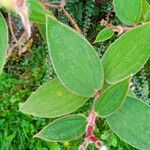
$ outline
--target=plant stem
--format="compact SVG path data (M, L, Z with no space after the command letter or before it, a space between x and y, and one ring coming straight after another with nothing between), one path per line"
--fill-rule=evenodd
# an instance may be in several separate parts
M97 116L95 112L94 113L94 109L93 107L95 106L92 106L92 108L88 118L88 123L86 129L85 139L82 145L80 145L79 150L86 150L89 144L91 143L95 144L96 147L101 150L104 150L108 149L104 146L102 141L100 140L94 135L95 123ZM101 94L101 91L98 91L95 96L94 101L94 102L97 101Z

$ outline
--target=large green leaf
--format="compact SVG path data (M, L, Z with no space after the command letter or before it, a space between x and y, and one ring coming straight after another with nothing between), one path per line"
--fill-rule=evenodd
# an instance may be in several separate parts
M86 127L87 121L86 117L85 117L81 115L70 115L56 120L47 126L41 131L36 135L34 136L42 139L44 139L43 140L56 142L68 141L76 139L83 135L85 131Z
M50 53L53 66L58 77L65 86L70 90L80 95L89 97L94 95L98 89L99 90L102 87L103 83L103 71L101 63L94 49L86 39L74 30L71 28L63 24L52 18L47 16L47 40Z
M128 25L132 25L136 24L139 20L141 16L142 6L142 1L140 0L114 0L114 6L117 17L124 23Z
M128 97L122 108L117 111L117 112L107 118L108 124L117 135L126 142L135 147L142 150L149 150L150 146L150 107L141 101L137 99L130 97Z
M94 105L94 111L101 117L107 117L113 113L121 107L125 100L125 98L128 92L129 86L130 78L128 78L118 83L107 88L104 92L96 102Z
M100 31L96 38L95 42L93 43L101 42L105 41L111 38L114 34L115 33L111 30L113 29L104 28L104 29Z
M8 46L8 30L7 25L4 18L0 12L0 74L1 74L6 61L5 57L6 57L7 50Z
M104 55L102 62L104 68L105 76L106 81L111 84L115 83L132 74L133 74L137 73L146 62L148 59L150 55L150 23L147 23L132 30L126 33L113 43L108 49Z
M88 98L83 97L76 95L69 91L60 83L58 79L55 79L41 86L38 90L33 93L23 105L20 109L21 112L35 116L42 117L51 118L61 116L65 114L68 114L74 111L80 107L86 102Z

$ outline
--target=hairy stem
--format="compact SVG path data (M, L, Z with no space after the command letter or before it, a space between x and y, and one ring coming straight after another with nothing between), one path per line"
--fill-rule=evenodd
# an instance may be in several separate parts
M88 123L86 129L85 139L83 143L83 144L80 145L79 150L86 150L89 144L91 143L95 144L96 147L101 150L105 150L108 149L104 146L102 141L100 140L94 135L95 123L97 116L95 112L94 113L93 105L92 108L88 118ZM101 94L101 91L98 91L95 96L94 101L94 102L97 101Z
M119 26L116 26L112 24L107 22L106 20L102 19L100 23L102 24L100 25L107 27L105 28L109 28L113 30L113 31L118 33L118 35L119 35L131 30L133 28L131 27L124 27L117 25Z

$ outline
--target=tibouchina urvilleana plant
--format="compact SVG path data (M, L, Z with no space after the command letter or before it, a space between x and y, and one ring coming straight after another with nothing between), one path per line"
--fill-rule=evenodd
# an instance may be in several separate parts
M113 3L115 12L119 20L127 26L129 30L124 33L124 28L120 29L119 38L109 46L101 60L93 47L82 34L68 26L60 22L44 7L44 3L37 0L1 0L0 3L1 9L9 11L12 13L16 12L21 18L28 36L30 37L31 33L30 27L33 22L43 28L42 33L41 33L47 43L53 67L57 76L58 77L44 84L35 91L21 107L20 111L24 113L39 117L52 118L57 118L34 136L43 140L54 142L60 142L74 140L78 138L84 138L84 142L79 147L80 150L86 150L89 144L91 143L95 144L97 148L103 150L107 149L103 142L94 135L95 123L97 118L105 118L112 131L119 137L127 143L141 150L150 150L150 107L140 100L130 94L130 84L132 76L138 72L148 60L150 55L150 14L150 6L146 0L114 0ZM2 13L0 15L0 73L1 73L5 64L8 45L8 28L6 22ZM107 40L112 37L115 31L109 28L102 29L96 38L95 42L99 42ZM88 116L81 114L73 114L73 112L85 104L88 100L93 101L93 103Z

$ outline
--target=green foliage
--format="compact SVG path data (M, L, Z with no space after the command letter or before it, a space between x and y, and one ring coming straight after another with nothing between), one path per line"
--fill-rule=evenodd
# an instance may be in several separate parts
M97 137L103 139L104 141L111 150L122 149L130 150L135 149L126 144L120 144L122 139L133 146L142 149L148 149L149 145L148 138L150 133L144 130L149 128L149 120L147 120L150 110L148 106L135 98L129 97L125 98L128 91L130 81L127 77L135 75L132 79L132 84L135 77L140 76L140 80L134 83L140 90L139 85L144 92L146 87L148 87L148 81L147 68L146 73L144 69L144 75L140 73L136 74L146 62L150 55L149 43L150 35L149 31L150 27L149 23L139 26L120 37L117 41L112 44L111 43L116 37L103 43L105 50L110 45L103 57L102 64L90 43L81 35L69 27L61 23L54 18L49 11L45 9L39 1L28 0L28 4L30 21L38 24L39 28L44 40L48 43L48 49L44 45L40 50L36 48L36 57L32 60L25 59L21 64L24 67L20 69L20 64L16 58L15 51L8 66L6 66L5 72L12 70L11 75L14 79L10 85L4 81L6 77L2 75L0 88L0 92L4 93L0 98L4 99L7 94L10 105L5 102L1 103L2 117L0 124L2 128L0 136L0 149L7 149L37 149L39 150L44 149L61 149L74 150L78 149L79 145L83 141L79 138L85 133L86 141L96 143L92 141L88 141L88 126L92 127L96 123L91 121L90 116L87 118L81 115L77 115L79 113L83 113L87 116L91 108L101 117L105 117L110 126L121 139L117 138L114 133L110 130L104 119L97 119L97 126L94 131L90 130L89 132L96 134ZM96 6L93 0L87 1L69 1L65 8L77 21L83 32L89 39L93 41L95 34L95 29L98 24L98 18L107 16L107 19L110 19L112 23L118 24L119 20L110 17L116 17L111 14L112 5L103 11L101 7L95 10ZM136 25L149 21L149 4L145 1L121 1L114 0L116 14L121 21L128 25ZM19 113L9 111L10 106L18 110L18 102L21 107L21 111L30 114L40 117L58 117L72 112L76 110L75 115L67 116L57 119L44 128L35 136L48 141L61 141L61 143L49 143L31 139L31 135L35 134L35 130L33 124L40 129L47 124L47 120L27 117L23 116ZM58 19L69 25L69 21L57 9L54 12ZM112 31L104 29L101 35L101 39L109 39L112 35ZM58 78L51 81L48 81L54 77L53 67ZM81 109L77 109L87 101L88 97L92 97ZM87 148L91 150L97 149L94 144ZM11 123L7 124L6 118L12 118ZM35 36L36 43L41 44L39 39ZM27 100L23 105L19 100ZM78 138L78 141L72 142L67 142ZM143 143L139 143L139 139L138 135L141 135L140 139ZM10 87L5 92L6 86ZM99 12L105 13L100 16ZM51 56L51 61L49 57L49 51ZM93 96L96 96L93 103ZM98 43L94 48L98 48ZM36 91L31 96L32 91ZM38 125L34 122L39 121ZM18 133L21 138L18 139ZM21 133L25 135L22 138ZM16 141L19 141L18 147ZM126 5L127 9L123 9ZM110 11L106 14L106 10ZM47 16L45 23L45 15ZM30 65L31 61L34 65ZM10 66L14 66L13 70ZM10 132L7 134L8 128ZM140 116L143 116L142 121ZM10 127L18 127L13 128L9 129ZM52 60L53 69L51 65ZM101 94L101 97L97 97ZM92 115L96 113L92 112Z
M142 9L141 20L142 22L146 22L150 21L150 14L149 16L150 10L150 6L148 2L146 1L148 0L142 0Z
M41 131L36 135L34 136L43 139L47 141L66 141L75 139L79 137L84 134L87 122L87 118L81 115L70 115L72 116L67 116L60 119L58 119L53 122L47 126Z
M114 5L115 11L117 16L121 21L122 22L128 25L132 25L137 24L141 16L142 4L142 0L114 0L113 3L114 1Z
M80 95L89 97L94 95L96 92L98 90L102 87L103 83L103 71L102 66L100 60L96 54L94 49L86 39L78 33L61 23L49 17L47 17L47 40L51 57L52 63L56 73L63 84L70 90Z
M124 80L107 88L99 98L96 102L94 106L94 109L97 114L101 117L105 117L105 118L112 114L113 113L120 108L123 104L125 100L125 98L128 92L129 86L130 78L128 78Z
M46 20L45 19L45 14L49 14L44 7L45 6L42 6L40 1L36 0L28 0L29 15L29 18L33 23L44 24Z
M115 113L109 117L107 119L109 125L116 134L126 142L135 147L139 149L148 150L150 146L149 138L150 132L149 127L150 129L150 117L149 119L150 111L150 107L144 103L137 99L131 97L127 97L127 99L125 103L122 107L121 109L120 109Z
M1 74L6 61L5 59L7 51L8 45L8 30L7 25L4 18L3 17L1 13L0 14L0 74Z
M5 150L9 149L14 150L18 149L23 150L30 149L35 150L50 149L50 144L36 139L33 139L33 135L37 132L37 127L39 129L48 124L49 120L26 116L22 114L22 113L18 111L19 105L27 99L33 90L37 89L43 82L47 81L47 75L45 75L47 66L45 59L46 53L42 50L46 48L42 45L36 49L35 47L30 51L27 52L26 55L21 58L17 57L16 53L14 53L11 59L7 63L4 69L4 71L0 76L0 132L0 149Z
M80 107L86 102L88 98L82 97L74 94L64 88L64 86L60 83L58 79L52 79L54 80L50 81L42 86L30 96L20 109L21 112L29 114L34 116L50 118L58 117L63 115L68 114L76 110Z
M139 71L146 62L148 59L150 55L149 41L150 37L150 23L147 23L147 24L140 26L126 33L115 41L108 49L104 56L102 60L103 68L104 66L105 77L106 81L111 84L115 83L132 74L133 75Z
M107 40L111 38L114 34L114 31L113 33L112 29L105 28L99 32L94 43L98 42L102 42Z

